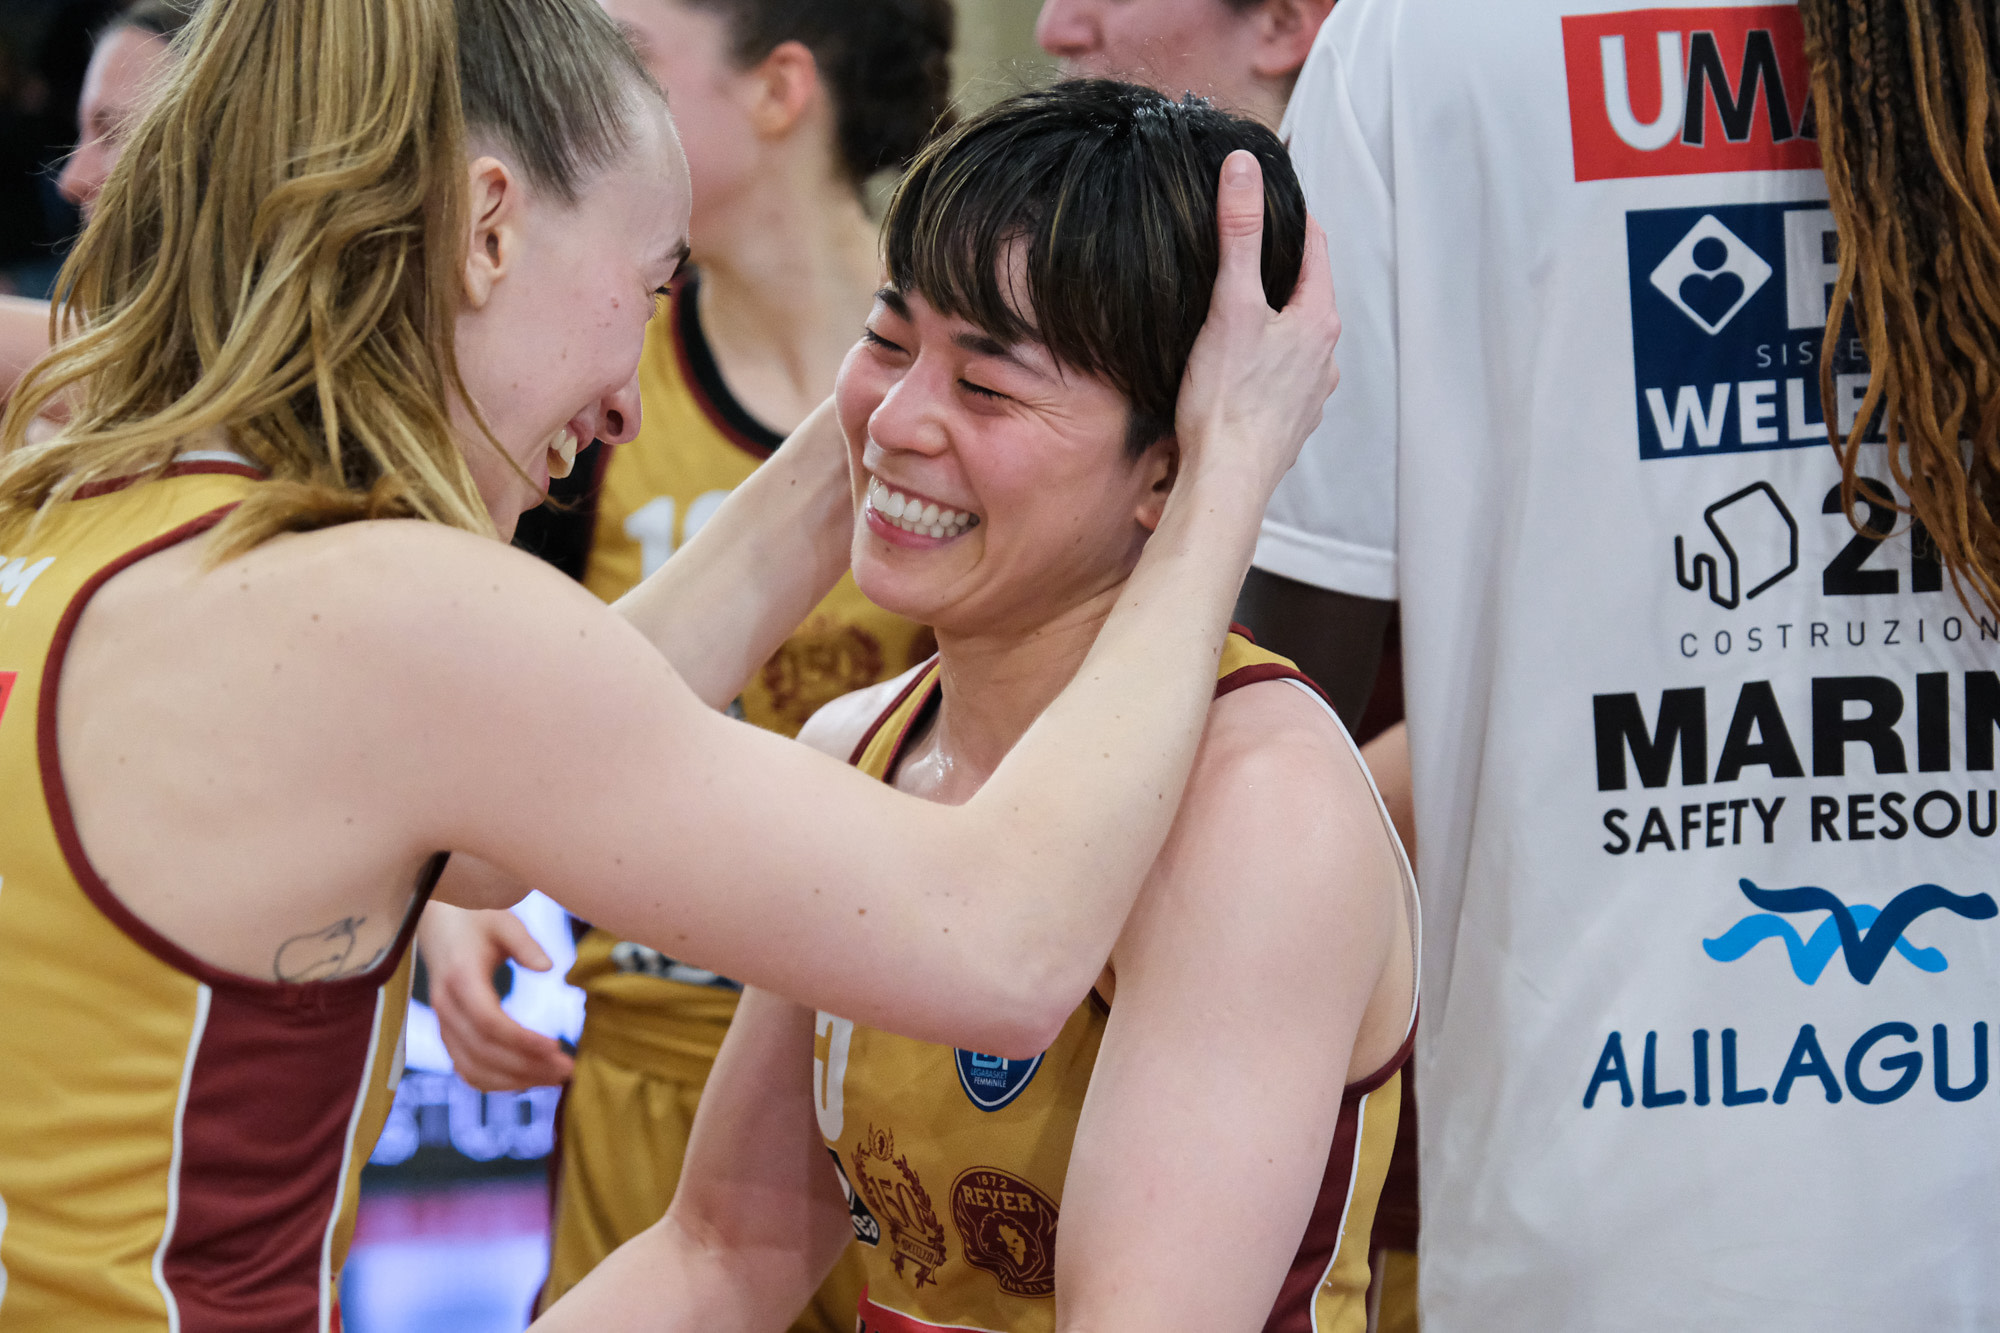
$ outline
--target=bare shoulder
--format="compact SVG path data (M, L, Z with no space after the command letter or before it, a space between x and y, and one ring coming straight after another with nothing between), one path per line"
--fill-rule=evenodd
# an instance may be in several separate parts
M798 734L799 741L845 762L852 754L870 728L924 669L927 664L920 664L896 677L834 699L815 712Z
M1225 694L1211 705L1203 745L1190 783L1252 785L1271 798L1288 791L1303 800L1361 801L1372 816L1375 804L1368 780L1337 720L1315 696L1283 679L1260 682Z

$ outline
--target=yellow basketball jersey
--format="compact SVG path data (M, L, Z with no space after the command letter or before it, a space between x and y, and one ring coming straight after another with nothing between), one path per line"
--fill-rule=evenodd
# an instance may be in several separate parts
M1053 1333L1056 1240L1068 1159L1110 1009L1094 991L1070 1016L1051 1048L1031 1061L1011 1060L924 1043L821 1014L817 1020L814 1078L820 1129L841 1176L868 1273L858 1326L862 1333L922 1333L942 1329L995 1333ZM1408 1039L1390 1064L1347 1089L1314 1214L1266 1327L1268 1333L1360 1333L1366 1327L1367 1243L1395 1135L1401 1069L1410 1049ZM880 717L852 757L861 771L891 780L905 742L937 705L939 673L933 666ZM1288 679L1319 693L1285 660L1232 633L1222 659L1216 696L1261 680Z
M611 450L600 479L593 539L583 582L606 602L618 598L659 566L709 520L730 492L784 441L747 414L724 386L699 324L697 274L690 271L677 285L668 309L649 326L639 373L643 421L637 439ZM847 575L746 687L741 702L743 717L761 727L793 736L819 707L842 695L900 674L930 654L934 643L928 631L869 603Z
M698 320L698 271L689 270L678 280L668 306L649 326L639 371L643 421L637 438L611 450L597 482L594 526L584 585L606 601L615 600L659 566L710 519L727 495L784 441L741 408L723 382ZM568 980L588 992L585 1042L605 1057L699 1085L704 1080L735 1010L736 984L594 929L583 937ZM907 671L935 650L930 631L872 605L849 575L814 611L745 689L739 704L746 721L792 737L825 702Z
M0 851L0 1330L126 1332L176 1329L298 1331L338 1328L335 1282L352 1234L360 1171L387 1115L400 1068L400 1045L409 979L407 948L416 913L381 965L352 978L301 985L261 981L213 969L152 930L126 909L89 863L73 822L56 744L57 690L69 638L89 597L118 570L209 528L257 482L250 468L226 462L184 462L159 481L96 488L54 510L23 547L0 556L0 809L7 811Z

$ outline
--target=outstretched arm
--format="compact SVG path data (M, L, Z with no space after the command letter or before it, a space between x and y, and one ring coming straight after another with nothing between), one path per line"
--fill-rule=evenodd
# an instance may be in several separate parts
M1220 699L1179 819L1114 954L1116 993L1068 1169L1057 1255L1059 1329L1101 1333L1253 1333L1264 1326L1319 1193L1346 1081L1379 1068L1400 1042L1409 1011L1411 971L1398 865L1361 770L1316 705L1288 685L1264 683ZM1187 1206L1160 1206L1166 1194Z
M660 569L614 605L667 659L698 697L711 707L724 708L840 578L848 566L853 517L845 446L830 399L804 421L783 446L738 487L707 524Z
M791 1324L852 1238L849 1216L817 1127L810 1083L814 1035L813 1011L755 989L746 991L703 1094L675 1198L663 1219L622 1246L533 1326L540 1333L656 1333L724 1329L743 1333L779 1333Z

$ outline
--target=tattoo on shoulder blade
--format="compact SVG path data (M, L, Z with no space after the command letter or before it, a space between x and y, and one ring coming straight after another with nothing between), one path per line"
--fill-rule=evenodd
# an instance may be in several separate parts
M363 972L374 966L387 950L379 951L363 965L348 967L357 946L357 931L366 922L366 917L347 917L319 931L293 937L282 944L274 958L274 973L277 980L291 983L333 980L346 975Z

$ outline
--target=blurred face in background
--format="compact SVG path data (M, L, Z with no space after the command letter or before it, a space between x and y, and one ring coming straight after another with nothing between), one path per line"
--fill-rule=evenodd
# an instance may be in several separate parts
M690 227L691 244L698 253L704 249L705 220L725 214L758 177L767 144L757 131L756 111L763 88L758 69L739 70L732 56L729 26L723 15L676 0L601 0L603 8L625 33L645 65L668 94L673 121L686 156L695 202Z
M170 46L164 38L133 26L116 26L98 40L86 72L78 107L80 141L56 183L63 196L81 209L87 221L93 212L95 202L118 160L127 134L142 116L171 58Z
M1045 0L1035 31L1040 47L1060 60L1065 76L1106 77L1150 86L1174 97L1189 91L1209 98L1225 109L1257 117L1275 128L1295 77L1333 0L1267 0L1241 7L1222 0Z

